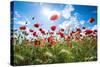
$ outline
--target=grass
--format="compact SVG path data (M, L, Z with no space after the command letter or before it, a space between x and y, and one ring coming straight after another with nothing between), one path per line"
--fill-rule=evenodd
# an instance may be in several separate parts
M48 42L45 47L43 47L39 46L35 47L32 45L23 45L25 44L21 45L13 45L14 56L13 60L14 59L13 63L15 64L13 65L28 65L35 64L33 65L40 64L47 64L62 63L77 62L93 61L96 61L97 59L97 43L96 41L98 40L90 39L87 38L85 39L81 42L79 42L71 41L71 43L73 47L70 47L69 44L65 43L66 44L61 44L53 45L50 47L48 47Z

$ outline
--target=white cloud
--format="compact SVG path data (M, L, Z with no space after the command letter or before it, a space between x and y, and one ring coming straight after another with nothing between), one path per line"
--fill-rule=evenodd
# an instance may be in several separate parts
M19 22L15 22L20 25L25 25L26 23L26 21L17 21Z
M30 23L31 22L27 20L25 21L17 21L16 24L23 25L29 25Z
M71 16L69 20L64 21L63 23L59 25L60 28L64 28L64 29L72 31L72 30L76 30L76 28L78 28L82 27L82 26L85 22L86 21L82 20L79 21L77 16Z
M97 25L95 25L92 27L92 31L93 30L97 29Z
M67 30L71 28L73 25L73 24L68 21L64 21L63 23L59 25L60 28L67 29Z
M84 25L85 21L83 20L79 22L81 23L80 24Z
M74 9L72 5L65 5L67 6L63 9L65 10L62 10L62 15L65 19L69 19L71 16L71 12L75 10Z
M15 13L16 18L20 18L21 16L16 10Z

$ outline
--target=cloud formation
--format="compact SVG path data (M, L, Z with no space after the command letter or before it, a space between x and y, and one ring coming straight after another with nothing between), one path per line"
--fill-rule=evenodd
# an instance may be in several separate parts
M26 21L17 21L19 22L15 22L20 25L25 25L26 23Z
M74 9L72 5L65 5L67 6L63 9L65 10L62 10L62 15L65 19L69 19L71 16L71 12L75 10Z
M15 13L16 18L20 18L21 16L16 10Z
M94 25L92 28L92 30L97 30L97 25Z

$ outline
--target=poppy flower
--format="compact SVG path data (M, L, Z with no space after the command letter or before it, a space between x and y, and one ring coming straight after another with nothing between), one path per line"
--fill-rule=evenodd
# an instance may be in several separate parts
M64 29L63 28L59 29L63 32L64 32Z
M27 29L26 28L26 26L22 26L18 29L23 30Z
M52 37L51 35L49 38L48 36L48 43L51 43Z
M97 32L96 28L94 31L93 29L93 32Z
M51 26L51 30L54 31L56 30L56 26Z
M34 27L38 28L39 26L39 24L37 23L33 25L35 26Z
M37 33L35 32L33 32L33 36L37 36Z
M51 32L49 33L53 35L54 33L55 32Z
M34 43L34 45L35 47L40 45L40 41L39 40L35 40Z
M59 42L55 41L53 43L54 45L58 45L56 44Z
M40 32L45 35L45 31L43 30Z
M39 28L40 33L42 30L42 28Z
M57 20L58 20L59 17L56 13L54 16L53 14L50 18L50 20L54 20L52 21Z
M58 32L55 34L59 35L61 33Z
M94 31L90 30L85 30L85 34L87 35L92 33Z
M86 27L82 27L82 29L86 29Z
M50 33L47 32L46 34L48 35Z
M65 39L69 41L71 38L68 34L67 36L66 34Z
M64 34L60 32L61 33L59 33L61 38L64 38Z
M28 31L33 32L35 31L31 29Z
M70 36L68 36L67 38L69 41L70 37Z
M36 18L32 17L32 21L33 20Z
M77 27L76 32L81 33L81 29L79 27L78 29Z
M89 19L90 24L91 23L95 21L93 17L92 17L90 18Z
M73 33L71 31L70 35L71 37Z
M75 29L78 31L81 31L80 28Z
M76 32L72 31L72 34Z

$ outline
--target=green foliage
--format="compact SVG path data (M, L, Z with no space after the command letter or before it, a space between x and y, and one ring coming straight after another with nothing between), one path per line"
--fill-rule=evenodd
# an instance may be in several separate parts
M15 48L13 48L14 52L14 65L22 65L37 64L49 64L58 63L62 63L77 62L92 61L96 61L97 59L97 45L96 40L89 39L85 38L87 39L84 39L84 41L79 43L80 42L71 41L71 43L73 47L72 48L68 46L70 45L68 44L62 44L52 45L51 47L45 46L46 47L36 46L36 47L32 45L27 45L27 46L23 44L24 45L16 45L12 46ZM46 45L48 45L47 43Z

